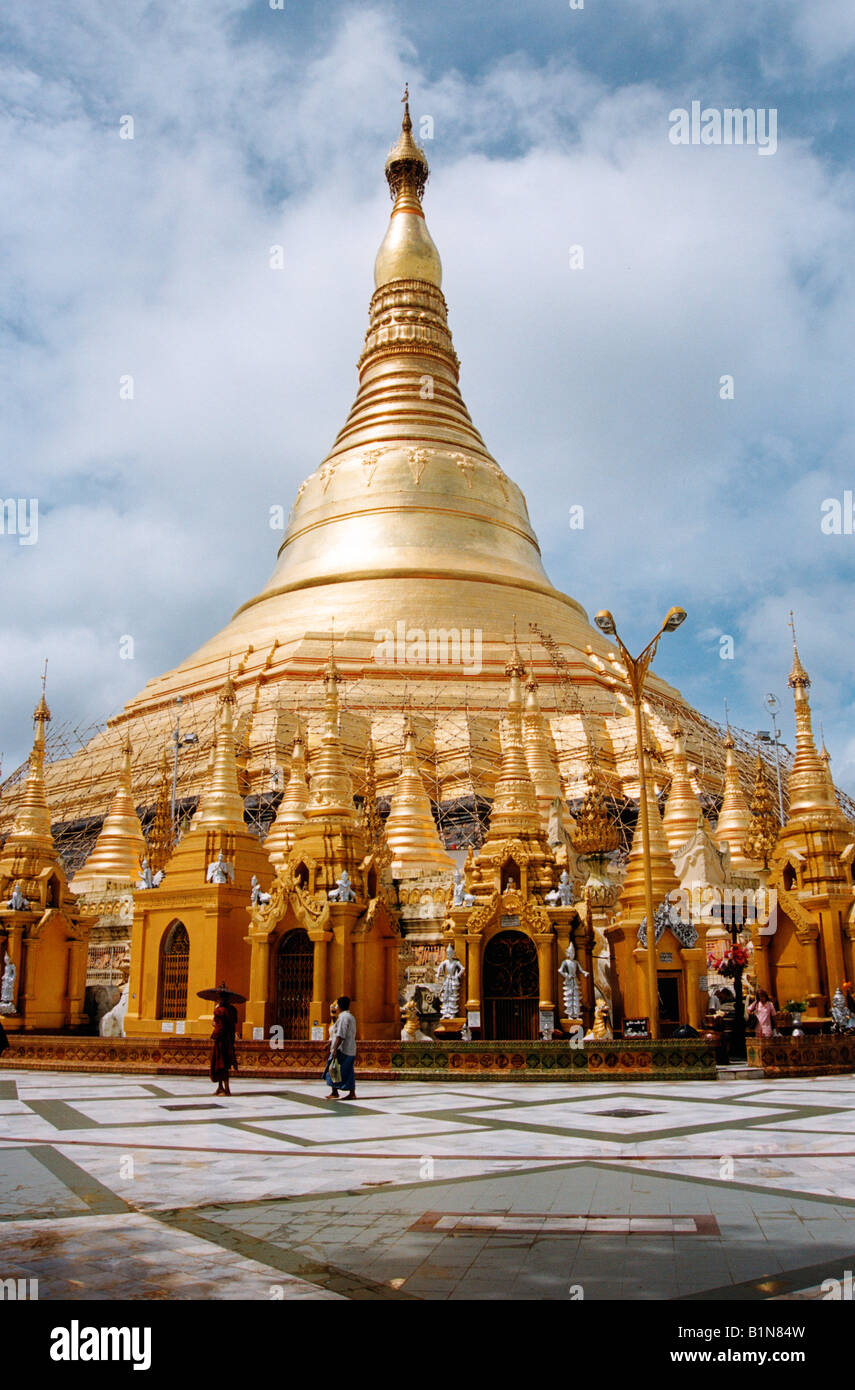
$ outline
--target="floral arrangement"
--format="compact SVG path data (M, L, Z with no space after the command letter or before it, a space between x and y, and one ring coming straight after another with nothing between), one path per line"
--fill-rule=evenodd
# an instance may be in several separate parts
M737 943L727 949L722 956L718 956L714 952L710 952L707 957L707 963L709 968L726 978L734 978L744 970L749 963L749 955L747 949L741 943Z

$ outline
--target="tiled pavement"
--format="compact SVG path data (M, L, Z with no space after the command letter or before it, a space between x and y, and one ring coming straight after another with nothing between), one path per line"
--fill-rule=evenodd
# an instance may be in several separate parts
M39 1279L39 1298L248 1299L313 1298L384 1299L780 1299L821 1296L822 1281L855 1268L855 1076L803 1081L606 1085L368 1083L356 1103L326 1103L320 1088L304 1082L237 1081L233 1098L214 1100L208 1083L196 1079L35 1073L0 1069L0 1278Z

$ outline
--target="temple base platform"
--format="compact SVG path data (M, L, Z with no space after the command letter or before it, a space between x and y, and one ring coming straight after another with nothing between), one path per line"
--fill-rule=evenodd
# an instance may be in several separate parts
M574 1049L561 1042L468 1042L452 1041L424 1043L360 1040L356 1067L358 1080L491 1081L538 1082L692 1080L716 1080L715 1050L701 1040L591 1042ZM0 1072L16 1068L78 1072L106 1072L146 1074L208 1075L210 1043L207 1039L173 1036L113 1039L67 1035L15 1035L0 1062ZM279 1047L263 1041L238 1043L239 1070L236 1077L318 1080L319 1086L329 1050L325 1041L286 1041Z

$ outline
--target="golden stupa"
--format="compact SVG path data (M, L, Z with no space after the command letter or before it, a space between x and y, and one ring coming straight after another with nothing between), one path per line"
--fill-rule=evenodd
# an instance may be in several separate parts
M516 623L530 654L524 713L524 746L544 823L555 797L581 798L592 755L612 796L637 797L637 762L626 674L611 643L591 624L578 602L555 588L545 571L522 491L493 458L470 417L458 388L459 364L449 331L440 258L426 225L422 203L429 168L423 150L415 144L406 99L401 134L386 160L385 172L393 202L390 223L375 261L375 283L355 402L329 453L297 493L271 577L261 592L242 603L226 626L177 667L152 681L81 748L57 747L45 771L53 824L68 830L62 845L71 869L78 870L112 801L127 737L136 749L134 795L149 814L163 788L162 753L176 748L176 800L182 816L203 791L216 735L218 696L228 676L235 686L241 794L256 806L285 787L300 710L309 765L322 747L324 725L322 673L332 632L341 682L341 746L358 796L366 743L374 741L378 793L390 797L400 770L402 710L412 711L427 794L436 808L490 802L501 756L497 730ZM652 673L645 684L651 745L667 753L675 718L687 729L687 751L703 769L704 791L719 796L723 770L718 729L688 707L676 691ZM21 769L7 780L0 812L0 833L11 824L22 789ZM75 827L84 827L89 841L69 851ZM259 834L268 830L273 811L257 823ZM186 737L177 742L176 716Z

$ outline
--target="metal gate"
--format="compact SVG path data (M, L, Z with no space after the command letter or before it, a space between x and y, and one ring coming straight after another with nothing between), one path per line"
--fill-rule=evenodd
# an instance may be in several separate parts
M483 968L483 1037L492 1040L533 1040L538 1037L539 979L537 953L532 941L520 931L504 931L490 939L484 953Z
M186 1018L189 965L189 938L186 927L180 921L173 924L164 938L161 957L160 1005L158 1016L165 1020L182 1020Z
M313 944L304 929L294 929L283 936L278 947L276 958L275 1022L283 1028L285 1038L296 1040L309 1039L309 1020L313 981Z

